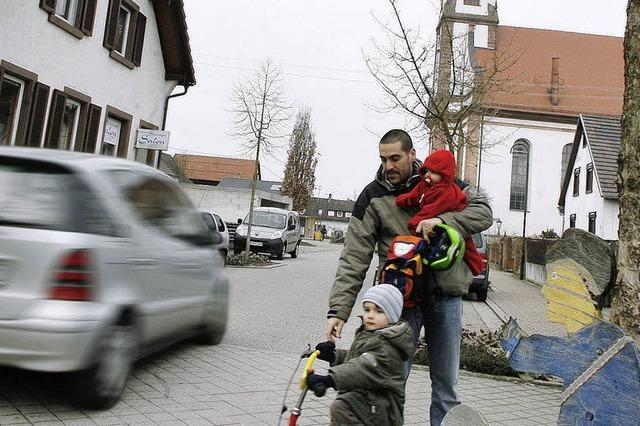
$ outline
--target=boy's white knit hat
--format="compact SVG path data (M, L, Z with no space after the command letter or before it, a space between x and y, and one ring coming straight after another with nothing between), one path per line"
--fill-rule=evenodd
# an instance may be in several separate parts
M370 288L365 293L362 300L363 302L370 302L374 303L381 308L388 318L390 323L396 323L400 318L403 306L403 295L396 287L390 284L380 284Z

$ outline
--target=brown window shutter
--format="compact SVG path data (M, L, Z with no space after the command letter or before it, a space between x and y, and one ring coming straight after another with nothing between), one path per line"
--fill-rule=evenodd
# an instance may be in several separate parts
M57 148L59 135L61 128L66 99L66 95L61 90L54 89L51 107L49 115L48 126L45 144L45 148Z
M25 142L26 146L39 147L44 129L46 111L49 95L50 87L42 83L37 83L34 91L34 95L29 118L27 137Z
M85 137L83 145L84 151L90 153L95 153L97 139L99 134L100 129L100 125L101 115L102 108L96 105L91 104L89 108L89 114L87 122L87 128L85 132Z
M137 21L135 38L134 43L134 48L132 58L133 63L137 66L140 66L144 42L146 23L147 19L146 16L139 12Z
M40 8L52 14L55 10L56 4L56 0L40 0Z
M117 21L120 5L120 0L110 0L109 5L106 24L105 34L103 44L105 47L111 50L114 46L116 34Z
M96 6L97 0L84 0L84 8L81 21L80 23L81 27L80 28L83 33L91 37L93 31L96 11Z
M125 126L127 126L126 122L122 122L122 125L120 139L118 143L116 156L120 158L127 158L128 150L129 136L129 132L125 132Z

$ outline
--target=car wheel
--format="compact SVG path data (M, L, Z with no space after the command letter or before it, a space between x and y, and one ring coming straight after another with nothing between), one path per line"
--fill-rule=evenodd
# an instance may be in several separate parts
M134 326L129 324L114 324L104 330L96 348L95 354L96 358L94 365L88 369L74 373L71 378L72 390L76 402L82 407L92 409L108 409L117 403L122 395L131 372L133 364L137 356L137 337Z
M289 254L291 254L291 258L296 258L298 257L299 245L300 244L296 244L294 251Z
M483 302L485 302L487 298L488 291L488 287L489 286L478 289L475 293L478 301Z
M284 255L286 252L286 244L287 243L283 244L282 249L276 254L276 258L279 260L283 260L284 256Z

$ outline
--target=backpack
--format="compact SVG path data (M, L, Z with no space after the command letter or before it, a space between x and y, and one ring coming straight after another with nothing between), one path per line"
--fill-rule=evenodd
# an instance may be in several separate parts
M393 285L399 289L403 295L403 304L404 308L412 308L422 303L426 300L426 279L423 267L423 256L427 248L427 243L423 238L409 235L395 236L391 241L388 252L387 259L380 273L380 283L384 283Z

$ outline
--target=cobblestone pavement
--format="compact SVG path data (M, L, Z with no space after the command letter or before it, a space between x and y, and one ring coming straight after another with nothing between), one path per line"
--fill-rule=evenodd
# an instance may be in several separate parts
M510 316L517 319L522 329L529 334L541 334L553 336L566 336L566 329L562 326L548 321L545 316L546 308L546 301L541 293L541 287L527 281L521 281L515 278L512 273L492 270L490 275L491 283L491 290L488 294L488 303L505 321Z
M66 402L62 385L58 377L11 370L0 370L2 381L0 385L0 424L5 425L33 423L50 425L181 424L197 425L210 424L276 425L287 383L297 363L297 356L275 352L257 351L230 345L204 347L183 343L139 363L122 401L109 411L86 411L75 409ZM559 388L496 380L463 372L460 381L460 397L468 404L482 412L492 425L513 425L554 424L558 414ZM405 424L425 424L428 420L429 389L428 370L417 367L412 373L408 382ZM300 425L328 424L328 407L335 394L330 391L326 397L319 399L309 394L304 404ZM299 391L294 380L287 399L289 406L295 403Z

